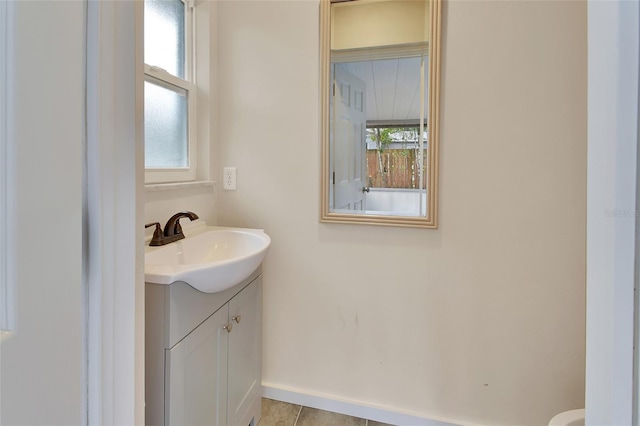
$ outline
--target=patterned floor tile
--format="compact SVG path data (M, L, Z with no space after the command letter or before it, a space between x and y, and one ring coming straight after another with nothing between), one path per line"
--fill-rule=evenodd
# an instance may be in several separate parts
M367 426L394 426L386 423L383 423L371 420L368 420Z
M344 415L306 407L303 407L300 413L296 426L366 426L366 420Z
M300 410L300 406L264 398L262 400L262 411L261 413L262 417L259 426L294 426Z

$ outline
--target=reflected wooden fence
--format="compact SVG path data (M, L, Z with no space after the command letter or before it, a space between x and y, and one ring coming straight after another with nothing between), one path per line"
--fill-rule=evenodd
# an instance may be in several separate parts
M367 159L368 186L374 188L409 188L414 189L419 188L419 167L416 157L419 150L409 149L405 150L399 149L388 149L379 153L377 150L367 150ZM427 165L427 150L423 150L423 164ZM426 188L426 173L423 173L423 188Z

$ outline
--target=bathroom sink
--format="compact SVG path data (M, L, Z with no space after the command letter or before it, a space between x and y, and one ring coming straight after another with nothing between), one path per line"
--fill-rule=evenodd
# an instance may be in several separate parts
M206 231L157 248L148 248L145 254L145 282L156 284L170 284L180 281L188 284L201 292L212 293L223 291L239 283L250 275L263 261L271 242L270 237L261 230L237 228L208 227Z

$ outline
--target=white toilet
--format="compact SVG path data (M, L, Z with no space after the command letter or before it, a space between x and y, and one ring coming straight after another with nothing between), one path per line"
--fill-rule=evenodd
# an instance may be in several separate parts
M577 409L560 413L553 417L547 426L585 426L585 409Z

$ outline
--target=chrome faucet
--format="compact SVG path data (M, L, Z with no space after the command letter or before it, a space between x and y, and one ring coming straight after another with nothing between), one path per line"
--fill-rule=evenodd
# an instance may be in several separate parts
M149 246L158 246L165 245L178 240L185 238L179 220L184 217L188 218L192 221L199 218L197 214L189 211L184 211L175 214L168 220L164 228L164 231L161 231L160 224L156 222L145 225L145 227L156 226L155 231Z

